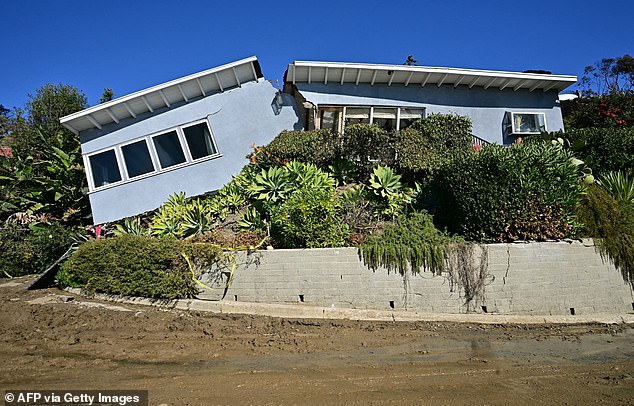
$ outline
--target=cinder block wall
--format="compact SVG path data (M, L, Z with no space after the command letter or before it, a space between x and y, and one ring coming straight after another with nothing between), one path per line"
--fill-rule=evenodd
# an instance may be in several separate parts
M231 266L212 271L201 279L216 290L203 290L199 297L203 299L274 303L302 303L317 306L370 309L410 309L422 312L450 313L481 312L512 314L557 314L624 313L633 311L634 294L616 269L597 254L591 240L581 242L561 242L485 245L488 255L487 274L483 293L469 303L465 303L464 291L457 283L453 283L447 273L435 275L430 272L400 274L381 269L374 271L367 268L360 259L356 248L347 248L261 251L250 254L238 253L232 282L226 292L222 288L231 273Z

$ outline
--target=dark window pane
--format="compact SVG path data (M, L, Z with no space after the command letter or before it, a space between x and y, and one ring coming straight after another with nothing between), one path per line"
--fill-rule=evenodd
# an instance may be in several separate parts
M128 176L131 178L145 174L154 171L154 167L150 156L146 141L142 140L137 142L123 146L121 147L126 167L128 172Z
M215 147L208 127L206 123L200 123L183 129L184 135L192 157L194 160L211 155L213 155L217 152Z
M154 137L153 140L158 156L161 167L165 168L185 162L185 157L178 138L176 131L173 131Z
M109 150L104 152L90 156L89 159L94 183L95 187L103 186L112 183L120 181L121 177L118 166L114 150Z

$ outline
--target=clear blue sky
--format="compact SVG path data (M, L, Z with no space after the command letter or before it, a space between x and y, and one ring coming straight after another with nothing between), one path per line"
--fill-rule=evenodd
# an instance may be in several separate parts
M251 1L153 0L63 1L5 0L0 8L0 36L2 43L0 62L0 103L6 107L23 106L28 94L47 83L70 83L85 93L91 105L97 104L104 87L111 87L117 97L199 71L253 55L258 56L266 78L281 80L288 63L294 60L313 60L402 64L410 53L423 65L518 71L529 69L544 69L560 74L582 75L584 67L606 57L634 54L634 2L630 0L604 1L535 0L528 2L478 0L406 1Z

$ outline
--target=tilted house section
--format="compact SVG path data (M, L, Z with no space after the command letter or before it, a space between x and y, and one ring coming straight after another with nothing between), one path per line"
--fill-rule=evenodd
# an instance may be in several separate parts
M100 224L139 214L157 208L173 193L183 191L189 197L220 189L247 163L245 156L250 152L252 144L260 145L267 144L282 130L300 128L293 98L283 94L263 78L257 57L251 57L156 86L99 105L62 118L61 123L80 137L94 224Z
M542 132L563 130L563 122L557 94L577 81L577 77L539 73L525 73L449 68L397 65L296 61L288 65L285 77L285 91L294 95L298 102L303 123L306 128L326 128L345 133L345 126L355 123L373 123L390 130L403 129L417 119L433 113L453 113L470 117L473 123L474 141L504 144L513 143L518 137Z

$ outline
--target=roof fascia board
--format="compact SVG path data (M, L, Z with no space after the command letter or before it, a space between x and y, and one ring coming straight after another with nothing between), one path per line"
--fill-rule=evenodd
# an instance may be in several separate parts
M102 110L128 102L135 99L141 98L147 95L155 92L159 92L164 89L184 83L189 81L194 80L229 69L233 69L238 66L257 61L257 57L253 56L244 59L196 73L161 84L145 89L136 92L90 108L63 117L59 120L63 124L72 120L86 116Z

